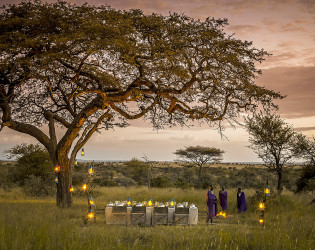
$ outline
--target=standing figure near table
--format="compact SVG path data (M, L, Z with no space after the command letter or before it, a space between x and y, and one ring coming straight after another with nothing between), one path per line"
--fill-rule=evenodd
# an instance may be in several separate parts
M213 222L213 218L216 216L217 212L217 199L213 191L213 186L211 185L209 185L209 187L206 198L208 209L208 215L207 222L211 221L212 224Z
M226 211L227 209L227 195L228 197L227 190L226 192L224 188L222 185L220 192L219 190L219 195L220 205L223 211Z
M247 205L245 195L241 188L238 188L237 197L237 204L238 212L241 213L247 211Z

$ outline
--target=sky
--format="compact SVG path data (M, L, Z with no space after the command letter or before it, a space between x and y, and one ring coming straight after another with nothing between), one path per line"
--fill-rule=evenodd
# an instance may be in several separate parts
M156 13L167 15L171 12L183 13L189 16L202 21L207 17L228 18L229 24L224 31L229 34L235 34L235 38L243 40L253 41L253 46L259 49L263 48L271 54L258 68L262 69L263 74L256 82L257 84L279 92L287 97L276 102L279 106L278 114L297 131L301 132L310 138L315 136L315 0L191 0L174 0L170 1L146 0L87 0L82 1L67 1L73 3L80 4L87 2L92 5L109 5L114 8L123 10L136 9L141 9L147 14ZM157 161L172 161L177 159L173 153L178 149L198 145L219 148L224 151L223 162L256 162L261 161L249 147L248 134L242 127L224 129L224 139L213 127L174 128L154 131L150 125L142 121L136 121L126 128L105 131L95 134L85 146L85 157L78 156L78 159L91 160L129 160L135 157L139 159L145 156L150 160ZM4 159L3 150L8 149L17 144L24 143L37 143L34 139L26 135L15 132L5 128L0 133L0 159ZM13 0L0 0L0 5L20 2Z

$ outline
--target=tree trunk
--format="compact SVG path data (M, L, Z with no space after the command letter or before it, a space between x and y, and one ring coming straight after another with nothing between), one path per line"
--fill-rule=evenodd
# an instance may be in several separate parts
M68 166L68 159L63 161L63 164L60 164L60 171L58 172L58 176L57 191L56 198L57 206L63 208L68 208L71 206L72 202L72 196L70 190L70 186L72 182L71 170Z
M278 194L282 194L281 193L283 189L282 184L282 176L283 178L282 170L279 170L277 171L278 175L278 187L277 185Z
M199 168L198 178L198 182L197 187L200 188L201 184L201 175L202 171L201 173L202 169L202 165L200 165Z

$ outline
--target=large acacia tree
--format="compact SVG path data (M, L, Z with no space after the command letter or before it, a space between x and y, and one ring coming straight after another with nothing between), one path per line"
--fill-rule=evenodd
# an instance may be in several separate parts
M241 41L224 33L223 27L228 24L226 20L207 19L203 22L194 20L184 15L172 14L165 16L156 14L146 15L139 10L118 11L106 6L97 7L85 5L79 6L61 2L51 4L38 2L25 2L6 6L0 14L0 111L1 126L35 137L49 152L53 165L60 165L59 180L57 187L57 206L69 207L71 203L69 188L71 184L72 168L77 152L98 129L116 126L125 126L128 120L142 118L151 121L155 128L161 128L166 125L182 125L191 120L205 121L211 124L225 120L233 122L241 112L251 111L260 105L270 109L274 98L281 98L280 94L255 85L254 80L260 73L254 64L261 62L267 54L264 50L254 49L251 42ZM64 133L58 141L56 134L56 126L64 127ZM44 124L48 124L48 132L42 129Z

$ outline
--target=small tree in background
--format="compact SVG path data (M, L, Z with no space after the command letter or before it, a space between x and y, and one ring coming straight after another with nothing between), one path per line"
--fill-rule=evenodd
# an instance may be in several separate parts
M44 148L38 144L32 144L28 145L24 143L24 144L14 146L14 147L9 150L6 150L5 152L9 158L16 158L17 162L15 167L12 173L13 177L13 181L17 182L20 185L24 185L26 180L29 176L33 176L40 177L45 180L53 178L52 171L53 173L52 164L48 152Z
M222 160L222 156L224 152L224 151L221 150L213 147L193 146L188 146L190 147L185 147L185 149L179 149L175 152L173 153L178 156L180 161L187 162L191 162L195 164L199 167L198 178L198 182L197 186L200 187L201 180L202 168L206 163L213 162L219 162Z
M305 135L301 134L298 134L295 138L293 146L294 146L294 153L296 157L303 159L306 161L301 173L300 177L297 182L297 192L299 192L305 190L314 190L315 188L315 140L314 136L312 139L307 139Z
M282 120L279 115L272 114L265 116L261 113L255 115L251 118L247 118L245 126L250 136L249 141L251 144L249 147L254 150L258 157L262 159L268 168L272 169L277 172L278 178L278 184L277 188L279 193L283 192L282 191L283 169L285 164L289 164L294 156L293 151L293 140L296 133L293 130L292 126L289 125Z
M29 144L31 145L24 144L14 146L14 147L4 152L7 153L8 158L17 158L16 164L11 174L13 181L19 185L23 186L23 190L29 195L34 196L39 196L52 194L54 192L53 179L53 174L52 164L48 152L41 145L37 144Z

